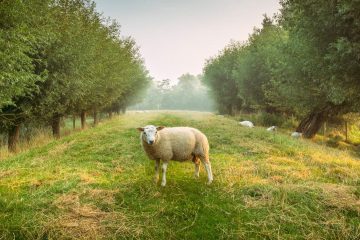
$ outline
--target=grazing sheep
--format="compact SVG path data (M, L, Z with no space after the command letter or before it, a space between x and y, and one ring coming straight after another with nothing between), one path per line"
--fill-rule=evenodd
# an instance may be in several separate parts
M156 127L152 125L149 125L138 129L141 133L140 137L143 149L147 155L151 160L155 160L155 182L157 182L159 178L159 172L160 160L162 160L162 170L163 172L161 185L166 186L166 173L168 162L171 160L180 161L184 161L192 159L195 165L195 177L199 177L199 169L200 161L204 164L208 177L208 185L213 181L211 166L209 159L209 146L207 138L203 133L196 129L188 127L175 127L169 128L161 126L162 127Z
M302 137L302 133L298 132L293 132L292 134L291 132L291 137L295 138L299 138Z
M239 124L246 127L253 128L254 126L254 124L252 122L248 121L241 121L243 122L239 122Z
M277 130L277 127L276 126L272 126L266 129L268 130L266 131L273 132Z

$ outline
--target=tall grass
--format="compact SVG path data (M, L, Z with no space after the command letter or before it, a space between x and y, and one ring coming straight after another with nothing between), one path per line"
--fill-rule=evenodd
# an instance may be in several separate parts
M47 143L53 141L52 131L50 127L42 126L34 125L36 126L27 126L21 129L20 137L16 153L12 153L8 151L7 142L7 138L6 134L0 135L0 160L8 158L17 154L21 152L24 152L34 148L42 146ZM76 118L75 124L76 122L75 128L73 128L73 122L72 118L67 117L67 118L62 119L61 126L61 131L60 136L66 136L70 134L81 130L80 119ZM86 122L88 126L93 126L93 118L87 118Z

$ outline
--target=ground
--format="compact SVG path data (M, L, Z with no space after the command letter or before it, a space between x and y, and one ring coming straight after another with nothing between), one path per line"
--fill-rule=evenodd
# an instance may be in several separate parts
M75 133L0 161L0 239L355 239L360 239L360 158L356 153L327 147L303 139L291 139L287 134L266 132L264 128L248 129L239 125L236 121L208 113L184 112L174 112L138 113L134 112L105 121L95 128ZM201 168L200 179L195 179L193 175L194 168L192 162L184 163L171 162L168 169L166 188L153 184L154 163L147 158L142 149L136 128L149 124L171 126L190 126L198 128L207 135L210 143L210 156L215 179L212 185L206 185L206 172Z

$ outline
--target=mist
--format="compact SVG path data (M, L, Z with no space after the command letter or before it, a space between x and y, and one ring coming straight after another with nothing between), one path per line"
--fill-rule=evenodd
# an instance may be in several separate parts
M175 83L171 79L166 79L159 81L152 81L151 84L147 90L143 95L142 101L129 109L136 110L182 110L203 111L212 112L215 108L215 104L213 99L210 94L209 89L201 82L202 76L197 74L197 76L187 73L179 77Z

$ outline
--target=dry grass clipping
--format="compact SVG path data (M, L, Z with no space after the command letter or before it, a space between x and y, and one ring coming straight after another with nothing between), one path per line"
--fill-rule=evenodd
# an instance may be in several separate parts
M142 231L141 227L136 224L134 224L124 212L116 211L107 212L103 211L93 204L88 203L84 204L80 202L80 198L78 193L73 192L59 197L52 203L60 211L60 215L51 220L46 224L49 232L49 238L58 239L104 239L105 236L109 236L109 233L114 236L127 236L131 238L140 238ZM94 190L90 192L90 196L109 200L108 203L114 203L110 200L114 193L114 192L102 190Z

